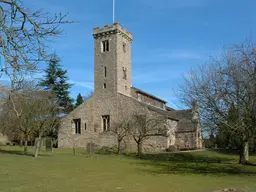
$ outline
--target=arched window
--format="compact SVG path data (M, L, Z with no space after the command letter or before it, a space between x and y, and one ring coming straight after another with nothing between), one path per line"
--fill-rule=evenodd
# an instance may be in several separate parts
M103 131L109 131L110 125L110 116L109 115L106 115L102 116L102 127Z
M81 134L81 119L73 119L73 121L75 124L75 134Z
M102 52L106 52L109 51L109 41L108 40L104 40L103 42L102 40Z

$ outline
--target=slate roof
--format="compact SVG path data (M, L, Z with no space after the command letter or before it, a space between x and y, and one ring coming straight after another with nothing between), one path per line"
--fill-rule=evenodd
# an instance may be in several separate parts
M134 87L130 87L136 91L134 92L140 93L147 96L159 101L163 103L167 103L168 102L157 97L142 90Z
M177 127L176 133L192 132L193 132L197 129L196 128L192 121L188 119L183 119L179 121Z
M169 111L174 111L176 110L168 106L166 106L166 110Z
M185 110L174 110L176 109L170 110L163 110L159 108L157 108L153 106L148 106L149 110L153 110L161 114L165 115L169 118L173 120L179 121L178 122L176 133L194 132L197 129L192 121L192 111L191 109Z
M178 122L176 133L180 133L191 132L195 131L195 126L192 121L192 111L191 109L183 110L176 110L167 106L166 109L166 110L153 106L143 102L139 101L135 98L131 97L129 97L120 93L118 94L120 94L127 97L131 99L133 99L141 105L145 106L150 110L158 113L164 115L170 119Z
M192 119L192 111L191 109L183 110L176 110L170 107L166 106L166 110L149 105L140 101L136 100L137 101L146 106L149 110L154 111L161 114L166 116L170 119L177 121L178 121L178 124L176 132L178 133L187 132L191 132L195 130L195 128L193 122L191 121ZM167 102L161 99L142 90L134 87L131 88L136 92L147 96L166 104Z
M175 110L175 112L177 115L182 117L183 118L192 119L192 114L193 116L192 111L192 109L188 109L186 110Z
M154 111L163 115L164 115L170 119L177 121L178 121L182 118L176 114L171 112L171 113L168 111L152 106L146 104L149 110Z
M159 108L153 107L155 106L150 106L146 104L144 105L147 105L148 109L164 115L168 117L168 118L173 120L178 121L178 123L176 133L194 132L196 129L194 124L192 121L192 110L175 110L171 111L165 110Z
M192 113L192 109L189 109L185 110L176 110L171 112L178 114L177 115L182 118L180 120L178 123L177 129L176 132L179 133L187 132L191 132L195 131L196 128L193 122L192 121L193 114Z

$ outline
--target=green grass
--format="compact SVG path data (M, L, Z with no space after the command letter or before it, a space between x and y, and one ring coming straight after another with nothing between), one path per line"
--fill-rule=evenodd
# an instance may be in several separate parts
M231 188L239 188L251 192L256 192L256 166L243 166L237 164L237 156L211 151L188 153L158 154L148 154L139 159L131 155L124 156L108 155L94 155L90 157L84 154L85 150L79 149L76 156L72 156L72 149L56 149L54 155L45 153L36 159L32 157L21 155L22 148L16 147L2 147L0 150L0 192L34 192L112 192L116 191L129 192L211 192L218 189ZM256 162L256 157L251 157L252 161Z

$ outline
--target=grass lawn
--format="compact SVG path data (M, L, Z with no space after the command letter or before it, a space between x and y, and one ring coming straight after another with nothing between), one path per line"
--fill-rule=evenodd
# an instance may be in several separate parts
M87 156L82 148L78 150L76 156L72 156L72 149L56 149L54 155L44 154L36 159L32 157L18 154L23 148L15 147L1 147L0 152L0 192L64 192L144 192L211 192L218 189L231 188L239 188L249 192L256 192L256 166L244 166L236 164L238 161L237 156L211 151L188 153L156 154L148 154L143 156L143 159L138 159L133 156L99 155ZM255 156L250 159L256 162Z

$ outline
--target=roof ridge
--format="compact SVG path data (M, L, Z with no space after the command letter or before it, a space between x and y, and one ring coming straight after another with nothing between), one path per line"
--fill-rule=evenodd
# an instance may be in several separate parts
M136 91L149 96L164 103L166 103L168 102L158 97L144 91L138 88L132 86L131 88L136 90Z

